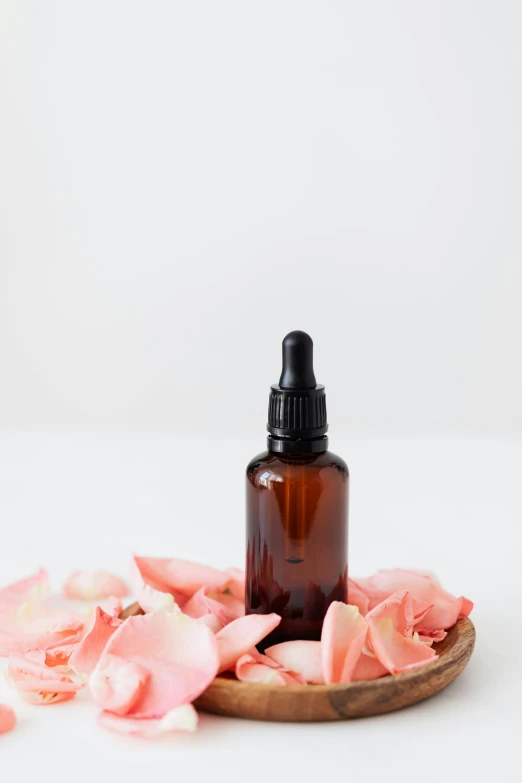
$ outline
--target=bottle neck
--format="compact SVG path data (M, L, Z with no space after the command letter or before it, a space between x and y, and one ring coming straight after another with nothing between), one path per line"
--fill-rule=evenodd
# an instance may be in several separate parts
M318 454L327 451L328 447L328 437L325 435L317 438L305 439L297 439L277 437L273 435L269 434L267 440L267 447L270 452L297 455L301 455Z

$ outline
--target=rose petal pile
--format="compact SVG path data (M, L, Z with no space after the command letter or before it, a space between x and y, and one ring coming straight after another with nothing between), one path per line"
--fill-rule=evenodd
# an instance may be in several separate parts
M281 622L278 614L245 616L243 571L234 568L222 570L179 559L134 557L131 570L132 589L144 614L121 619L119 615L126 586L118 577L103 571L74 572L64 585L65 596L79 600L110 599L97 606L88 624L83 614L55 611L45 604L50 585L45 570L0 591L0 655L10 656L6 676L22 697L34 704L51 704L73 698L86 682L94 703L99 707L98 724L116 732L150 738L171 731L195 731L198 716L192 704L221 672L245 682L284 686L343 683L399 674L422 666L438 657L432 643L442 640L450 627L473 609L470 600L451 596L430 574L401 570L381 571L367 579L349 580L349 604L332 601L324 620L321 641L292 641L271 646L262 655L255 647ZM0 704L0 732L9 730L16 723L13 711Z

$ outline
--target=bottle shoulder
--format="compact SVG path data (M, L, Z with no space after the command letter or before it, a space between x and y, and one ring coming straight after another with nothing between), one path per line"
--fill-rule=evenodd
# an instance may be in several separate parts
M275 460L271 459L274 455L267 450L266 450L254 456L249 462L247 466L246 471L247 476L255 472L264 466L271 464Z
M271 476L279 476L283 479L288 476L289 470L294 466L301 466L316 471L333 469L348 479L349 471L346 462L339 456L328 450L319 454L306 456L286 455L265 450L251 459L246 469L247 479L257 484L257 477L264 474L269 469Z
M348 466L344 459L330 451L324 453L326 455L328 464L344 473L348 478L349 474Z

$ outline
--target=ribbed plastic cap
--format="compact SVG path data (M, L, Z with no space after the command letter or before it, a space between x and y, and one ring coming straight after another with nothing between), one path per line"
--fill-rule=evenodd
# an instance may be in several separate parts
M313 342L309 335L301 331L293 331L283 339L283 367L279 384L272 385L269 400L268 423L267 428L270 434L276 438L289 439L311 439L323 437L328 430L325 391L324 386L316 384L313 366Z

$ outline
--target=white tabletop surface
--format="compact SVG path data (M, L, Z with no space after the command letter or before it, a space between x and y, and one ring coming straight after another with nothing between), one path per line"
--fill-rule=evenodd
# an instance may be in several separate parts
M13 705L20 721L15 731L0 737L0 779L7 781L185 781L283 781L348 780L352 782L404 780L434 781L473 780L519 781L522 688L520 598L522 591L522 494L521 489L522 443L514 440L416 440L331 443L333 450L347 459L351 474L350 529L350 568L353 576L368 574L380 567L416 567L434 570L448 589L475 601L476 651L462 676L437 697L411 708L377 718L331 724L269 724L202 715L198 732L193 735L170 735L154 742L121 737L96 727L96 708L84 691L72 702L44 707L26 706L3 680L0 684L0 701ZM0 585L42 566L49 568L56 591L72 568L108 568L125 575L131 553L193 558L219 566L243 565L243 470L250 456L263 449L263 441L189 441L166 436L51 436L43 435L5 435L0 438Z

